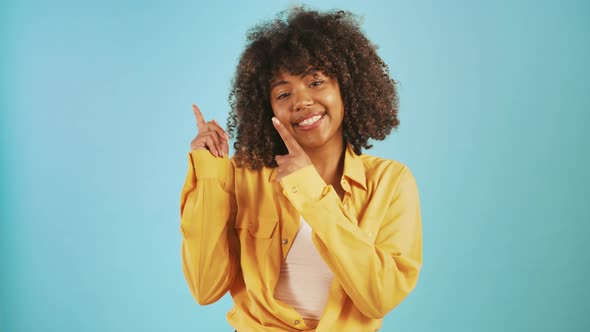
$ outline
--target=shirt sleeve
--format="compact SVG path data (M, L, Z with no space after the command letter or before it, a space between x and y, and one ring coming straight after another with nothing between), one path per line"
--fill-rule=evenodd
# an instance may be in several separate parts
M347 213L333 187L325 183L313 166L308 166L282 178L281 183L285 194L290 201L312 228L314 244L344 290L359 310L369 318L378 319L382 318L402 301L414 288L417 282L422 263L422 239L420 206L418 188L412 173L406 166L400 171L385 171L379 182L379 186L388 186L378 198L384 212L381 221L363 221L372 223L376 222L380 225L378 233L374 236L362 230L352 214ZM392 173L399 174L395 178Z
M183 271L191 292L198 303L203 305L215 302L227 292L234 278L239 267L239 242L233 224L235 220L236 208L233 184L233 166L227 158L215 158L208 150L194 150L189 153L189 164L188 173L181 194L180 205L182 244L182 261Z

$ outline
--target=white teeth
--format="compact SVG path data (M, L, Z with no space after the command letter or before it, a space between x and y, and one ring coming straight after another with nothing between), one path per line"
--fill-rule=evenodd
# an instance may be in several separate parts
M309 126L315 123L321 119L322 115L316 115L297 124L300 126Z

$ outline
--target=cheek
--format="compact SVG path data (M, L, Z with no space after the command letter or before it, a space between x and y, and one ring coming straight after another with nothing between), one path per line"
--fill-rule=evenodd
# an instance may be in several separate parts
M291 120L290 119L290 114L289 110L285 107L280 105L273 105L272 108L273 114L278 120L284 124L289 124Z
M275 117L279 118L280 119L285 114L284 107L278 104L271 104L272 111Z
M325 95L323 100L324 104L330 108L332 112L332 116L336 116L341 117L343 116L343 111L344 107L339 93L336 91Z

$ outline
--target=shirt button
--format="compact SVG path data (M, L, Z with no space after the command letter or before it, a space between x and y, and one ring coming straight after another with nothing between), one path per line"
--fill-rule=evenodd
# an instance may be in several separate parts
M295 186L291 188L291 190L293 193L297 193L298 190L297 187L296 188Z
M301 322L299 320L295 320L294 323L296 325L297 325Z
M283 239L282 242L283 246L284 245L288 244L288 239Z

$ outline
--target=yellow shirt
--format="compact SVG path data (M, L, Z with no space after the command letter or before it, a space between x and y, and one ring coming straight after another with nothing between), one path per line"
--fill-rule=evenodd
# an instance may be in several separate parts
M238 332L263 331L375 331L381 327L383 317L401 302L415 287L422 263L422 238L419 196L415 178L403 163L362 154L358 157L349 145L345 155L342 185L345 192L342 201L332 186L326 184L312 165L285 176L280 183L275 182L276 168L266 168L256 171L236 166L233 160L213 157L207 150L194 150L189 153L189 169L180 197L183 270L190 289L197 302L203 305L215 302L229 290L235 304L226 316L229 322ZM278 281L281 264L285 259L298 229L301 215L313 229L312 239L318 251L334 274L326 306L316 329L309 328L299 314L291 307L274 298L274 289Z

